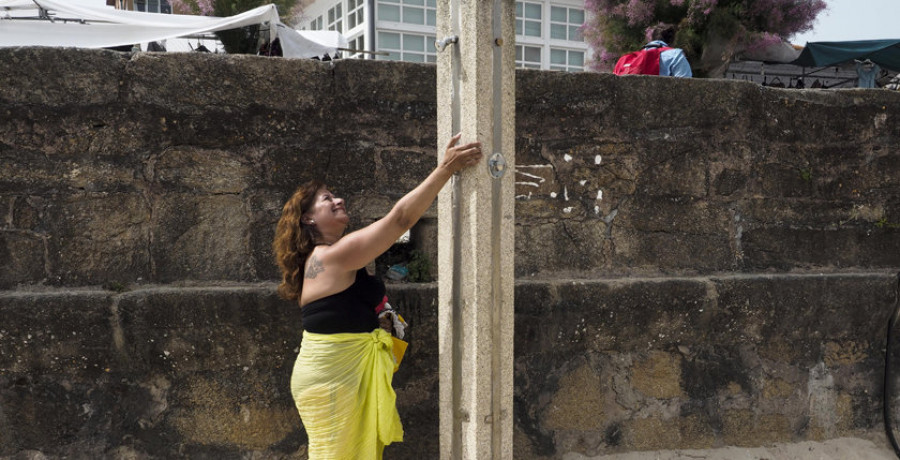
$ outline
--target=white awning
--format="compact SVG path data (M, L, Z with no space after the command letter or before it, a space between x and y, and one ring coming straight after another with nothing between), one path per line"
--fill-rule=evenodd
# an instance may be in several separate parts
M82 0L0 0L0 47L37 46L64 47L104 48L156 41L188 36L195 36L253 25L259 25L269 30L271 40L279 37L284 57L307 58L328 54L333 56L338 48L347 48L347 40L337 32L310 34L304 31L297 31L281 24L275 5L270 4L233 16L224 18L203 16L149 13L118 10L109 7L86 3ZM40 8L47 13L42 20Z
M303 58L320 57L326 54L333 57L340 48L347 49L349 46L347 39L341 33L334 31L301 31L292 29L281 23L277 24L279 29L278 36L280 39L284 57Z
M798 58L801 53L801 49L799 49L787 42L779 42L761 48L750 50L746 50L740 54L741 59L745 60L784 63L789 63Z

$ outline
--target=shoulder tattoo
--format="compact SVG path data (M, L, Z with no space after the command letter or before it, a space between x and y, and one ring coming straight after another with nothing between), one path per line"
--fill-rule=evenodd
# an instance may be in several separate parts
M324 267L319 259L314 255L310 257L310 258L306 265L304 278L309 279L315 279L319 273L324 272Z

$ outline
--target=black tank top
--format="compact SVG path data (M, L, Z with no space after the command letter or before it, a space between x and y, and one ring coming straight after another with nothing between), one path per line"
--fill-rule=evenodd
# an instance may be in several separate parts
M353 332L370 332L379 327L377 316L375 309L381 302L385 293L385 286L381 280L368 274L363 268L357 271L354 283L345 290L311 302L301 308L301 315L304 329L310 332L326 334Z

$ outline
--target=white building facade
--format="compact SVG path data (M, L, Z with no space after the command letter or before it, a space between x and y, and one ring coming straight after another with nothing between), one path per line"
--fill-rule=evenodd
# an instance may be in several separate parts
M370 58L416 62L436 62L435 36L436 24L436 0L316 0L304 9L304 16L298 26L299 30L335 30L347 37L353 52L344 52L343 57ZM583 0L537 0L516 2L516 67L550 70L583 71L591 53L581 34L581 27L585 20ZM373 51L386 54L371 55L360 51Z

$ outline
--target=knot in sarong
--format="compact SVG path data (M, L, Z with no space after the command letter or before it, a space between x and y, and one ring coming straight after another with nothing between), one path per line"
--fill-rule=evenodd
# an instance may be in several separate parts
M393 347L393 342L391 334L381 328L377 328L371 332L371 336L373 341L382 348L389 350Z

